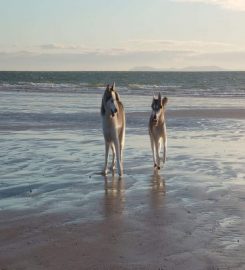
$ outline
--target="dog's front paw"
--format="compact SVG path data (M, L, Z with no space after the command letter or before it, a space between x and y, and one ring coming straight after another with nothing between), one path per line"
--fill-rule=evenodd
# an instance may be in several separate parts
M119 177L123 176L123 169L119 169L118 172Z
M100 173L104 176L108 175L107 174L107 169L104 170Z
M110 169L112 172L115 171L116 168L115 165L112 165L111 164Z
M160 170L160 166L159 166L156 164L154 164L154 169Z

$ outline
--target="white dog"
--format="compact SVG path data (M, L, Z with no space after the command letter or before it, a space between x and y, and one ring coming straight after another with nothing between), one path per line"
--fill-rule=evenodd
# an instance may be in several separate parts
M165 119L165 107L168 101L167 97L161 98L161 94L159 92L158 97L153 96L152 105L151 104L152 109L152 113L150 117L149 124L149 132L151 144L152 152L153 156L154 168L160 169L160 152L162 144L163 144L163 162L164 164L166 160L167 142L167 137Z
M107 173L107 166L109 153L109 149L111 146L112 154L112 162L111 169L114 170L115 168L115 154L116 152L118 174L121 176L123 173L122 154L124 146L125 136L125 114L122 102L121 102L118 94L115 89L115 83L110 87L108 84L102 99L101 112L103 128L103 132L105 143L105 163L103 173L105 176Z

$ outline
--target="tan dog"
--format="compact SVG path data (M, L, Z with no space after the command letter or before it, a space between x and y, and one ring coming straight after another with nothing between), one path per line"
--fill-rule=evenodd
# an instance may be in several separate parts
M162 144L163 146L163 162L164 164L166 160L167 142L167 137L165 119L165 107L168 101L167 97L161 98L161 94L159 92L158 97L153 96L152 105L151 104L152 109L152 113L150 117L149 124L149 132L151 144L152 152L153 156L154 168L160 169L160 152Z
M107 173L107 166L109 153L109 149L111 146L112 154L112 162L111 169L114 170L115 168L115 154L116 152L118 174L121 176L123 173L123 166L122 162L123 156L122 154L124 146L125 136L125 114L122 102L121 103L119 95L115 89L115 83L110 87L108 84L102 99L101 110L103 132L105 143L105 163L103 173L105 176Z

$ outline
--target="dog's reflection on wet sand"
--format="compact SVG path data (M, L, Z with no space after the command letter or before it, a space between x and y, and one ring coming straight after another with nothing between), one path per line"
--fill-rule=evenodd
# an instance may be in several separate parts
M124 208L125 196L124 179L113 174L112 175L104 177L104 188L105 192L104 197L104 213L105 217L107 217L116 214L122 214Z
M120 177L116 175L112 174L104 177L104 191L103 209L105 217L109 217L113 215L122 215L125 207L125 182L124 178ZM150 201L147 202L147 198L145 202L150 208L157 209L162 207L164 203L165 194L166 190L165 185L165 181L162 175L159 174L158 171L154 171L154 172L148 179L150 180L144 184L149 188L147 193L150 192ZM137 207L137 200L133 203L135 203L134 207Z
M150 183L151 187L150 192L151 204L152 208L160 208L163 206L166 190L165 181L163 177L157 172L159 171L154 171L153 175L151 177L151 181Z

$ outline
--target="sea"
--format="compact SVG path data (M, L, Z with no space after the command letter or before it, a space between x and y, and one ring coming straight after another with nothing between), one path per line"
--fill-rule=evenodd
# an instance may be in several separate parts
M0 72L0 91L17 91L62 92L69 93L76 92L81 93L104 89L105 85L109 83L116 82L117 87L121 90L122 94L146 95L161 91L164 95L177 96L223 97L245 97L245 72Z

